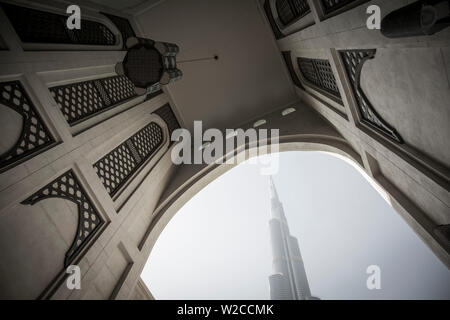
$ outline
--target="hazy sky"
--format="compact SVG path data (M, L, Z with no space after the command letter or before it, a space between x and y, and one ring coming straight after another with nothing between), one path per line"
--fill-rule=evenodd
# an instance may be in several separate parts
M324 153L312 152L289 152L280 154L280 170L273 178L290 227L291 233L298 238L312 294L323 299L450 299L450 272L434 255L402 219L357 170L345 161ZM272 272L268 225L270 208L268 184L268 177L260 174L258 165L245 163L231 170L210 184L187 203L173 218L160 236L142 273L142 277L156 299L269 299L269 276ZM378 265L381 269L381 290L368 290L366 286L367 277L366 270L369 265Z

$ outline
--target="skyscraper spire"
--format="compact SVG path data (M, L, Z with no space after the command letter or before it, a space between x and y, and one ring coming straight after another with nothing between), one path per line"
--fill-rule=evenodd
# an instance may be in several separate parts
M269 183L270 195L271 199L273 198L278 199L278 195L273 181L272 176L269 176Z
M272 177L269 177L269 187L271 203L271 218L269 222L273 260L273 275L269 276L270 288L271 300L304 300L312 298L307 277L304 267L297 239L290 234L287 222L282 204L279 199Z
M284 215L284 211L282 205L282 204L279 199L277 191L273 181L272 176L269 176L269 188L271 204L271 218L281 219L282 221L286 221L286 219Z

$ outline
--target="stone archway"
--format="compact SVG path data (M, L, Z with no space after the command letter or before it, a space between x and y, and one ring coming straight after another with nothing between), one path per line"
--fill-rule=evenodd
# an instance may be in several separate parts
M153 219L146 235L141 243L141 249L148 256L161 233L180 208L210 183L219 177L240 164L239 162L231 165L227 164L213 164L205 167L195 172L191 172L191 177L186 179L184 183L177 188L174 192L161 201L154 213ZM281 137L280 140L279 152L300 151L315 151L328 153L344 159L358 169L360 173L364 172L362 165L361 159L348 144L333 138L296 136L298 137ZM235 157L237 158L239 153L245 153L245 161L250 159L249 155L254 148L246 148L242 150L236 149ZM382 191L378 187L377 191ZM381 195L385 198L385 194ZM370 179L367 175L365 176Z

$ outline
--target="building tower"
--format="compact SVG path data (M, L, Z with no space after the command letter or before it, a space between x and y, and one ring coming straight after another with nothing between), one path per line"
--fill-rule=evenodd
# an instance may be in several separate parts
M269 182L271 205L271 218L269 222L273 260L273 274L269 277L270 287L270 295L272 300L303 300L312 299L308 281L298 243L298 240L290 234L288 225L282 204L279 199L271 176Z

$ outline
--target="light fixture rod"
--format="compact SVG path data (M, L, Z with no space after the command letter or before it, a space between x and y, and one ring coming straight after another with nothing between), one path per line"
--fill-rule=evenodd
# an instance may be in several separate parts
M201 61L213 60L217 60L219 59L218 55L213 55L215 56L202 58L193 59L183 60L177 61L177 64L181 64L185 63Z

